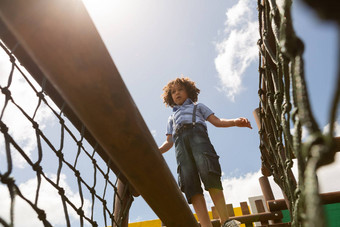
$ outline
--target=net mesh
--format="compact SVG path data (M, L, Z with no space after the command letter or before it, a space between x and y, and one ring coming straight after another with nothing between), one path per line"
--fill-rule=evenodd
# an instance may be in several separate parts
M5 226L121 226L127 214L133 199L128 188L117 186L120 182L119 177L110 169L110 160L104 160L97 152L99 145L91 146L84 137L85 128L83 124L81 130L77 130L65 116L62 108L58 108L56 104L46 94L44 87L46 79L39 86L18 62L12 52L4 44L0 42L0 87L1 91L0 104L0 129L1 133L0 142L0 199L1 203L0 210L0 223Z
M322 134L311 110L306 85L304 71L303 53L304 47L303 42L295 35L292 22L291 11L292 1L288 0L281 1L267 0L258 0L260 39L258 43L260 51L259 58L259 95L260 101L258 114L260 118L260 148L262 156L262 172L267 176L272 175L275 181L283 191L289 202L289 207L292 218L292 226L325 226L325 220L320 199L316 172L319 167L333 162L335 153L334 144L334 130L340 94L340 73L336 82L335 91L329 116L330 129L328 133ZM293 159L297 158L298 178L297 184L292 173ZM302 128L308 131L307 140L301 141Z

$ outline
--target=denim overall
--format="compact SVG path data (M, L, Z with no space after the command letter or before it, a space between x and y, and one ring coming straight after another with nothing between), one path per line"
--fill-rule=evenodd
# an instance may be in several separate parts
M204 194L201 185L201 180L206 190L213 188L222 190L221 177L221 168L219 162L219 157L209 139L205 126L196 122L196 113L197 105L195 105L193 111L192 124L185 124L175 127L174 142L175 142L176 158L178 166L177 170L178 176L178 182L181 189L185 194L188 202L191 204L191 197L197 194Z

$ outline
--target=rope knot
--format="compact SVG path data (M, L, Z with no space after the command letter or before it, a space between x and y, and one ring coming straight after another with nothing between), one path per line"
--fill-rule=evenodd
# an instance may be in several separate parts
M9 87L5 87L1 89L3 94L8 98L11 97L11 91L7 88Z
M33 121L32 124L33 128L37 130L39 128L39 124L37 122Z
M274 96L275 99L281 102L283 100L283 96L281 92L276 92Z
M61 186L58 190L58 194L62 196L65 196L65 191Z
M291 103L286 103L286 102L282 104L282 108L284 113L289 113L291 111L292 105Z
M41 91L37 93L36 94L39 99L44 99L45 94L44 96L43 91Z
M64 154L59 150L56 154L59 159L63 160L64 156Z
M34 171L35 171L40 174L42 173L42 167L38 164L40 163L35 163L32 167Z
M15 178L10 177L7 175L2 175L1 177L0 175L0 179L3 184L12 185L14 185L15 180L13 179Z
M10 62L12 62L14 64L16 60L14 56L12 55L10 55Z
M63 125L65 124L65 120L62 118L60 118L59 121L60 124Z
M37 211L39 220L46 220L46 215L45 211L37 208Z
M3 134L7 134L8 132L8 128L5 124L1 122L0 127L0 129Z
M258 95L261 96L264 94L264 90L263 89L259 89L258 91Z
M76 212L77 212L78 215L82 217L84 216L84 212L81 207L79 207Z
M75 172L75 175L78 179L80 177L80 173L77 169Z

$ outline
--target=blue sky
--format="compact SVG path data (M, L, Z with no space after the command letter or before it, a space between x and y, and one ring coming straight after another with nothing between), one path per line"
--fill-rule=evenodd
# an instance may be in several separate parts
M222 168L227 202L240 202L247 199L246 195L260 192L257 180L259 176L260 163L259 140L256 124L252 112L258 105L258 55L256 43L258 39L257 2L248 0L210 1L206 0L142 1L104 1L98 2L84 1L119 71L158 145L161 145L165 138L166 121L172 110L164 106L160 97L164 85L170 80L183 75L192 78L201 90L199 101L210 107L217 116L225 118L248 117L255 129L234 128L222 129L208 125L209 135L220 157ZM306 78L313 111L321 129L328 124L328 114L336 71L337 54L335 50L337 39L335 25L318 19L314 13L299 1L294 1L292 13L296 32L305 43ZM140 197L135 199L130 212L130 222L157 218ZM163 155L176 178L176 163L173 149ZM209 206L211 201L206 196ZM242 184L244 189L239 189Z
M172 112L171 108L166 108L161 99L162 89L168 81L183 75L194 80L201 92L198 100L213 110L218 117L225 118L247 117L253 125L253 130L242 128L216 128L208 123L208 129L211 140L220 157L223 174L223 182L227 203L233 203L236 207L240 201L246 201L249 196L261 195L258 179L260 175L259 169L261 165L257 127L252 112L258 105L258 55L256 43L258 39L257 1L245 0L210 1L206 0L178 0L166 1L144 0L102 0L98 1L83 0L119 71L157 144L161 145L165 139L165 130L168 117ZM292 10L295 30L305 43L305 72L312 108L321 129L328 124L328 115L338 60L336 51L337 37L335 25L318 19L314 13L298 1L294 1ZM340 189L340 185L337 174L340 170L338 164L318 172L322 191L334 191ZM158 218L140 196L134 202L130 211L130 222L154 219ZM177 178L174 148L163 155L173 175ZM36 117L43 122L40 127L53 129L54 125L48 125L51 117L42 111L43 115ZM20 133L35 135L31 128L15 124L18 135L13 135L21 138ZM27 177L19 180L24 188L34 188L34 183ZM62 181L70 190L71 196L78 198L76 189L69 186L68 178L63 176ZM34 149L34 138L25 138L28 152ZM13 88L22 98L21 103L30 103L26 94L19 94L22 90ZM19 159L15 159L15 165L25 171L24 165ZM275 195L281 197L279 190L272 182ZM210 198L206 196L208 207L212 205ZM13 112L10 117L17 123L16 116ZM1 86L5 83L5 77L0 77ZM46 194L46 201L51 204L50 196ZM7 61L0 56L0 63ZM60 217L54 217L56 224ZM0 151L1 159L5 155ZM338 154L336 163L340 162ZM0 145L4 142L0 140Z

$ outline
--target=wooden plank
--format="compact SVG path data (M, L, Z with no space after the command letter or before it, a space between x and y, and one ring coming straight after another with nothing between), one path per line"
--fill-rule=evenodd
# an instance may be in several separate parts
M221 224L219 219L213 219L215 220L211 220L212 226L215 227L221 227Z
M248 202L240 202L240 204L242 215L249 215L250 213L249 207L247 203ZM252 222L248 222L244 223L246 227L253 227L253 226Z
M264 212L266 213L262 213L246 215L231 217L229 218L232 219L237 220L241 222L242 223L248 223L261 221L270 220L280 220L284 217L283 216L281 212Z
M250 214L249 206L248 206L247 202L240 202L241 211L243 215L247 215Z
M334 192L324 193L320 194L321 203L324 204L340 203L340 191L338 191ZM278 200L271 200L267 201L269 211L276 211L288 209L286 203L284 199L280 199Z
M263 201L261 200L256 200L255 203L258 213L264 213L265 211L264 204L263 206ZM262 222L261 220L261 225L265 225L268 224L268 220L263 220Z
M212 208L211 206L212 214L213 219L219 219L219 216L217 210L215 206L213 206Z
M234 211L233 206L232 204L226 204L227 210L229 217L234 217L235 215Z
M258 227L289 227L292 225L289 223L277 223L275 224L271 224L260 226Z
M167 226L197 226L197 223L185 199L179 190L176 182L170 171L142 117L138 110L105 46L87 12L81 0L1 0L0 5L0 18L46 77L103 148L108 156L121 171L154 211Z

